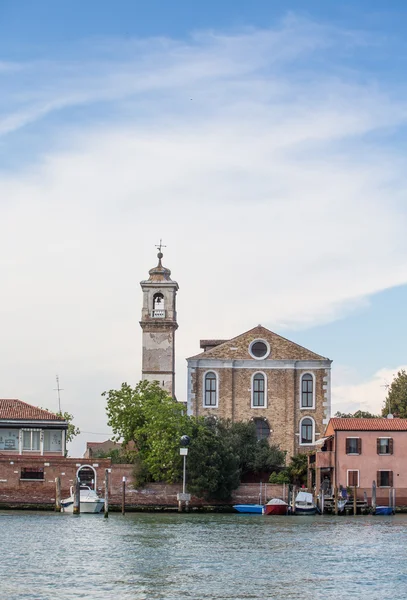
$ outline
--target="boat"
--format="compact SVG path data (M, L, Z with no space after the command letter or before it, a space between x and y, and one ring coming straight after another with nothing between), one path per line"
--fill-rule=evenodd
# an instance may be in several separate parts
M395 511L394 511L393 507L389 506L376 506L376 508L374 514L383 516L384 515L393 515Z
M233 508L237 511L241 513L247 513L262 514L263 512L264 506L260 504L238 504L233 506Z
M343 499L338 499L337 504L338 508L338 512L343 512L344 509L347 502L347 499L345 498L341 498Z
M295 514L302 515L315 515L317 511L317 507L313 500L313 496L310 492L299 491L295 499Z
M278 498L274 498L269 501L264 507L264 514L269 515L287 515L289 506L285 501Z
M104 507L104 499L100 498L95 491L88 486L84 485L80 485L80 513L100 513ZM73 513L74 503L74 490L72 485L70 488L70 497L61 501L62 512Z

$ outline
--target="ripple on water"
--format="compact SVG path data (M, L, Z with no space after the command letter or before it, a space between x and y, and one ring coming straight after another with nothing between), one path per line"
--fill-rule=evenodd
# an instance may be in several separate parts
M339 596L373 600L406 599L406 576L407 515L388 517L264 517L259 515L144 514L110 515L109 520L97 515L59 515L51 513L9 513L0 513L0 521L4 548L0 565L0 587L3 597L14 600L111 599L154 599L167 600L186 598L197 600L245 599L316 600Z

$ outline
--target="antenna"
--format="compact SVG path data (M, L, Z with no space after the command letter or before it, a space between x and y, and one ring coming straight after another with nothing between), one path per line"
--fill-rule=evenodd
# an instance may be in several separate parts
M61 409L60 392L64 390L61 387L60 389L59 381L59 377L57 374L56 377L57 388L54 388L54 391L57 391L58 403L58 412L61 413Z
M387 380L384 380L385 382L381 387L385 388L387 394L390 387L390 385ZM387 407L389 416L391 413L390 398L388 401L388 405Z

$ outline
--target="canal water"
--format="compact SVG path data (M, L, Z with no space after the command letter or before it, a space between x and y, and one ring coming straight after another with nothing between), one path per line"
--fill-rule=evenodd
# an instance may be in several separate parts
M1 546L0 571L0 595L7 600L123 599L200 600L224 599L241 600L289 599L310 600L345 598L377 600L405 600L407 596L407 514L388 517L359 516L355 517L306 516L278 517L232 514L147 514L129 513L124 516L112 513L107 520L101 515L79 515L2 511L0 515Z

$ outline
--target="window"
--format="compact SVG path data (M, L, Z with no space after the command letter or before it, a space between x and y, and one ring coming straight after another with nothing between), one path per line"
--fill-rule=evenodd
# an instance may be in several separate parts
M209 372L205 374L204 381L204 406L211 407L217 407L217 378L215 372Z
M30 467L24 468L24 466L21 470L20 479L25 480L44 480L44 469L42 468Z
M362 453L362 440L359 438L346 438L346 454L358 454L358 455Z
M268 343L264 340L254 340L249 347L249 352L253 358L258 359L264 359L269 355L270 351L270 347Z
M312 444L313 442L313 420L310 418L305 418L301 420L300 432L300 436L301 444Z
M386 455L393 454L393 439L391 438L378 438L377 441L377 453L382 455Z
M151 316L154 318L165 318L165 310L164 297L162 293L161 292L157 292L153 297L153 311Z
M301 381L301 408L314 408L314 380L311 374L307 373L302 376Z
M40 430L31 429L33 430L23 430L23 450L30 451L40 451Z
M265 378L264 374L260 373L256 373L253 377L252 384L252 407L265 407L266 402L265 401Z
M359 471L357 470L348 470L347 473L347 486L352 487L359 486Z
M259 440L266 439L269 437L270 433L270 428L268 422L264 419L259 418L254 420L256 428L256 433L258 441Z
M62 430L44 430L44 452L61 452L62 448Z
M388 471L382 470L377 472L377 478L378 486L381 487L392 487L393 485L393 471Z

